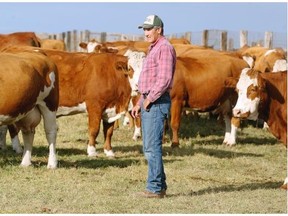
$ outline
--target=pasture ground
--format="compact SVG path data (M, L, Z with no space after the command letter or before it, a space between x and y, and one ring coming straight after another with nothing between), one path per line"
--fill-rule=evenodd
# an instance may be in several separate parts
M109 159L104 156L102 131L97 140L100 143L96 146L100 156L96 158L90 158L86 156L87 133L87 118L85 114L58 118L59 128L57 142L58 168L54 170L46 170L48 150L42 125L37 128L32 156L33 166L28 168L19 167L21 160L21 155L17 155L12 151L10 138L7 134L8 150L0 152L0 213L49 214L79 213L84 214L99 213L108 214L136 214L140 213L151 214L208 214L235 214L287 214L287 191L279 189L287 174L287 152L284 145L280 143L268 132L248 124L239 131L238 144L232 148L222 145L224 130L224 125L215 120L202 117L198 120L191 118L183 118L180 133L181 148L174 150L170 149L170 141L163 145L164 162L168 186L167 197L161 200L137 198L134 193L144 190L147 171L147 165L142 152L142 140L136 142L132 140L132 130L121 125L119 129L114 131L113 145L116 155L115 159Z

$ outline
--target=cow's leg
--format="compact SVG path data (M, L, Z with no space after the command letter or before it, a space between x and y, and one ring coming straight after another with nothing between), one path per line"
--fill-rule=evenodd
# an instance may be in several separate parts
M226 130L225 137L223 143L229 146L235 145L236 144L237 136L237 130L240 126L240 118L233 117L232 116L231 121L229 116L227 117L226 115L225 125L228 125L228 126L226 126ZM229 125L230 126L230 133L230 135L227 130L229 130ZM230 121L230 125L229 123ZM227 134L227 138L226 136Z
M131 124L132 125L128 125L132 128L134 127L134 133L132 138L134 141L138 141L136 140L141 137L141 116L138 116L140 117L134 119L131 115L131 111L132 109L137 103L140 98L140 94L135 95L137 96L132 96L132 97L130 101L128 111L129 109L129 116Z
M171 146L172 148L179 147L179 139L178 134L180 126L181 117L182 109L182 101L172 100L171 107L171 122L170 124L172 132L172 142Z
M120 124L119 123L120 120L119 119L115 121L114 124L114 128L115 130L118 129Z
M114 157L115 155L112 149L111 143L111 139L113 134L113 131L114 123L109 123L105 121L103 121L103 130L105 143L104 144L104 153L105 153L107 157Z
M41 116L39 111L38 108L34 108L29 114L16 123L18 128L20 128L22 132L23 141L24 145L24 149L23 154L21 165L22 166L26 167L31 165L32 164L31 161L32 149L34 138L35 130L36 126L40 123L41 119Z
M20 142L18 134L19 134L19 129L14 125L8 125L8 128L12 144L12 149L17 153L21 153L23 152Z
M226 114L224 114L223 117L225 125L225 134L223 142L223 144L227 144L228 146L228 143L232 143L233 141L231 139L231 121L232 121L230 117Z
M133 140L136 141L141 137L141 117L137 118L135 118L134 121L135 128L134 129Z
M220 107L218 107L214 112L213 110L213 114L218 113L222 114L225 124L225 134L224 138L223 143L224 144L231 146L236 144L237 130L240 124L240 119L238 118L231 117L232 110L231 101L229 100L227 100L222 103Z
M5 149L7 148L6 143L7 128L8 128L11 140L12 145L12 149L17 153L21 153L23 152L22 148L20 144L19 136L18 135L19 131L15 125L4 125L0 127L0 149Z
M45 133L47 141L48 141L49 149L49 154L47 168L49 169L53 169L57 167L56 145L57 132L58 126L57 128L56 115L56 111L54 112L49 110L49 108L45 106L39 106L39 108L43 117Z
M123 126L129 126L129 128L134 128L134 120L130 113L130 112L127 111L125 114L123 121Z
M1 127L0 125L0 149L5 150L7 149L6 142L7 127L6 125L2 125Z
M98 136L100 128L101 118L101 114L97 114L97 112L92 110L89 110L88 108L88 112L89 130L89 140L87 148L87 153L89 157L95 157L97 156L96 147L96 139ZM102 109L97 109L100 110Z
M23 141L24 145L23 157L22 158L21 166L26 167L31 165L32 163L31 164L32 147L34 139L34 135L35 131L30 129L31 130L27 130L23 129L22 132Z

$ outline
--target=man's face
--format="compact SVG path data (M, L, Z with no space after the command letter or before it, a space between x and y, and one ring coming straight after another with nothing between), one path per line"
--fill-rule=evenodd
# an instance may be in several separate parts
M145 40L148 42L153 43L160 37L161 33L161 28L155 27L151 27L153 28L143 28L145 37Z

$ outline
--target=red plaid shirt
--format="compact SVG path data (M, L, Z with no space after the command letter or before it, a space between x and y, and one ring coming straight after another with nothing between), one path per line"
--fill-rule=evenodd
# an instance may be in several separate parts
M138 87L139 91L142 95L138 103L139 106L143 101L143 94L148 94L147 98L151 102L155 101L164 93L168 91L172 88L173 77L175 69L176 63L176 53L174 48L165 37L161 36L156 42L150 45L148 53L143 63L143 67L140 75L138 83Z

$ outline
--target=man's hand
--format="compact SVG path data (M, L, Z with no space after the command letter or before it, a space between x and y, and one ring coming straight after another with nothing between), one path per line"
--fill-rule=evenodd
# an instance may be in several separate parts
M139 114L141 107L138 105L136 105L132 108L131 115L133 118L138 118L140 115Z
M150 111L149 110L148 106L150 105L150 101L146 98L143 103L143 106L146 111Z

